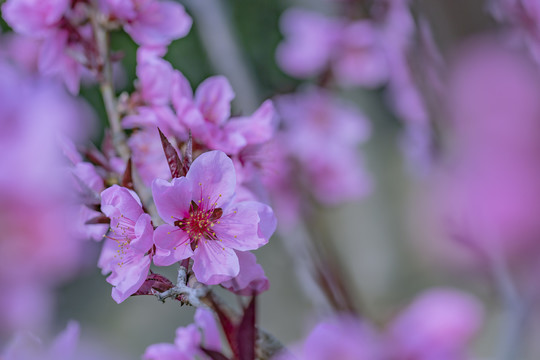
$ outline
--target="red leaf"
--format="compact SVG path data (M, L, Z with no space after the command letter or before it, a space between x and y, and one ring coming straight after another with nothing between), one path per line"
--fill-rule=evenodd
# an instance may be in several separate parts
M256 296L253 296L250 302L244 312L244 314L237 330L237 336L238 360L255 360L255 344L257 331L255 326L256 320Z
M201 347L201 350L208 356L213 360L229 360L226 356L216 351L208 349Z
M193 146L191 130L189 130L189 135L188 140L185 146L185 150L183 156L183 169L186 175L192 163L192 158Z
M176 150L164 135L158 127L158 129L162 144L167 161L173 178L177 178L185 175L185 172L183 170L183 165L178 154Z
M165 277L159 274L152 273L147 276L147 278L138 291L131 296L140 295L152 295L154 290L161 292L163 292L173 287L173 283Z
M129 189L134 190L132 174L132 161L131 156L126 164L126 168L124 173L122 179L121 185Z
M95 224L108 224L110 223L110 219L108 217L101 215L99 215L85 222L86 225Z

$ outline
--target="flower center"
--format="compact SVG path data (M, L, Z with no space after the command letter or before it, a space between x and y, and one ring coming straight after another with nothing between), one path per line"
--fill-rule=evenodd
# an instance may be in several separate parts
M199 206L192 200L190 207L189 216L181 220L174 221L174 225L179 227L187 233L192 241L196 244L202 238L210 240L218 240L213 228L217 220L222 217L223 211L221 208L213 208L211 207L207 209L203 206Z

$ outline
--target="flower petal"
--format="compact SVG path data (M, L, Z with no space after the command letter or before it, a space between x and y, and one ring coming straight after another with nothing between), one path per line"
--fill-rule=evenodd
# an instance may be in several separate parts
M193 256L193 270L198 280L202 283L209 285L217 284L230 279L238 275L239 269L239 262L234 250L222 247L220 242L209 240L210 241L200 242Z
M223 286L229 290L239 295L250 296L254 291L257 295L269 289L269 282L265 275L264 271L261 265L258 264L254 254L248 251L244 252L238 251L236 253L239 259L240 269L238 276L221 284Z
M158 213L165 222L173 225L174 221L182 219L189 215L189 208L192 198L192 182L185 177L173 179L171 182L161 179L155 179L152 185L152 193Z
M130 245L134 250L143 254L147 252L152 246L153 242L153 234L154 230L151 222L151 218L149 214L143 213L136 222L134 231L136 238L131 241Z
M214 76L207 79L200 84L196 91L195 98L195 102L206 120L215 124L220 124L226 121L230 116L231 107L230 103L234 99L235 95L233 90L228 80L222 76Z
M224 246L243 251L248 250L254 250L266 244L276 227L276 220L270 207L259 202L253 201L246 201L234 205L228 208L226 214L215 225L214 230L224 245Z
M216 321L211 311L205 308L198 308L195 314L194 319L197 326L201 329L204 336L204 348L219 351L221 350L221 339L219 330L217 326Z
M122 216L135 222L143 212L140 201L137 195L126 188L116 185L114 185L104 190L101 194L101 209L104 214L111 219L111 228L115 226L113 218L117 218Z
M150 256L135 256L122 264L114 267L112 274L107 278L107 282L115 286L112 290L112 298L118 303L122 302L138 290L144 282L147 276L150 265Z
M158 250L159 250L154 257L154 264L158 266L167 266L184 259L191 257L193 254L188 235L182 230L175 226L164 224L157 228L154 233L154 242Z
M186 176L193 185L193 200L209 201L217 208L230 201L234 194L236 183L236 176L234 166L232 160L224 153L220 151L210 151L199 156L195 160Z

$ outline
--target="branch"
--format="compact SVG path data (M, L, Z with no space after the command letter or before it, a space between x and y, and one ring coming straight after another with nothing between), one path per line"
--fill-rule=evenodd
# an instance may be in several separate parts
M183 303L198 307L202 305L201 298L205 297L209 291L209 288L200 283L197 282L193 288L187 285L188 282L187 271L184 266L180 266L178 271L177 282L175 286L168 290L162 293L154 292L154 294L160 301L165 302L166 299L171 297L176 299L177 297Z
M511 360L520 358L520 353L523 343L527 317L529 311L528 306L521 297L515 285L505 260L500 252L496 251L491 258L491 269L495 282L496 287L506 312L506 314L501 331L501 342L498 359L503 360Z
M99 62L97 71L99 79L100 87L109 123L111 127L112 131L113 142L118 155L127 161L129 157L130 152L126 142L126 137L124 132L123 132L117 107L117 101L113 84L112 65L110 57L109 44L109 34L105 25L106 22L102 15L97 9L97 5L94 1L93 6L89 7L89 15L97 47Z

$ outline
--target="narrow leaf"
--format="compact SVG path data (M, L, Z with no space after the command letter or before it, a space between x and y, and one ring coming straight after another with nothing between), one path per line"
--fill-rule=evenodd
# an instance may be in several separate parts
M256 296L253 296L250 302L244 311L244 314L237 330L237 340L238 356L239 360L255 360L255 344L257 331L255 326L256 320Z
M131 190L134 190L133 180L132 173L132 161L131 156L126 164L126 168L122 179L121 185Z
M193 146L191 130L189 130L189 135L188 140L185 146L183 158L183 169L186 175L192 163L192 158Z
M182 162L176 150L164 135L159 128L158 128L164 152L173 178L177 178L185 175Z

